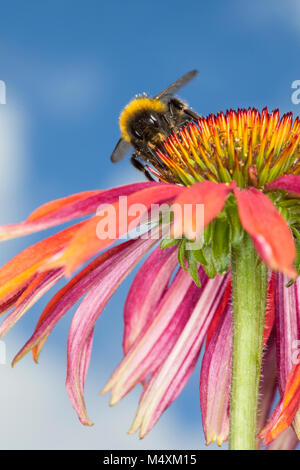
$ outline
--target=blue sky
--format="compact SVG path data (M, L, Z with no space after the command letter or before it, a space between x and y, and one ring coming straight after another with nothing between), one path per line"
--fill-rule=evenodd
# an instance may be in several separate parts
M49 200L84 190L109 187L143 179L129 164L128 158L114 167L110 162L110 155L119 136L118 115L123 106L137 93L144 91L155 94L188 70L197 68L200 76L180 93L202 115L230 108L255 106L260 109L266 106L299 114L300 107L291 103L291 83L299 78L300 5L298 1L286 0L284 4L276 0L182 2L175 0L144 2L132 1L50 0L12 0L1 4L0 27L0 79L5 81L7 89L7 104L0 107L0 224L24 219L36 206ZM68 402L64 388L66 338L71 315L67 316L56 329L36 367L28 357L12 371L9 365L0 365L0 398L1 448L203 448L204 444L201 428L198 391L199 383L199 367L181 396L144 441L125 435L135 411L138 395L136 391L113 409L108 409L108 399L97 395L121 357L122 307L132 275L120 289L107 307L96 329L96 340L87 385L87 403L89 412L96 425L91 429L82 428ZM28 338L45 302L41 301L8 335L6 341L8 360ZM41 237L36 235L1 245L1 262Z

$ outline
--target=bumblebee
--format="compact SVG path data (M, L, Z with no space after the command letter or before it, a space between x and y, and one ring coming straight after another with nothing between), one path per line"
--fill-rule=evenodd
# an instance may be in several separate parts
M144 173L148 180L154 180L148 169L149 163L155 167L164 168L163 163L158 159L155 149L159 147L168 136L179 128L185 125L188 121L199 119L199 115L192 110L182 101L174 96L180 88L184 86L196 76L198 70L192 70L184 75L161 92L152 98L144 94L133 99L122 111L119 120L121 136L111 156L112 162L119 162L133 147L134 151L131 157L131 162L133 166Z

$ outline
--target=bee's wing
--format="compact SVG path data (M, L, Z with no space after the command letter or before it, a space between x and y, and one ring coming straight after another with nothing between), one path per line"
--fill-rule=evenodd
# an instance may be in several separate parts
M198 72L197 70L192 70L184 75L161 92L154 97L155 99L159 99L163 101L167 99L177 93L178 90L184 86L196 76Z
M130 143L129 143L122 138L120 138L111 156L111 161L114 162L114 163L119 161L124 158L129 151L130 151L131 147Z

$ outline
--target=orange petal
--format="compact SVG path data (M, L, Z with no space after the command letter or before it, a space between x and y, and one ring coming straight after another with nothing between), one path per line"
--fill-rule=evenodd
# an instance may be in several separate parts
M267 444L273 440L291 424L296 413L300 406L300 363L294 365L289 375L283 397L278 404L273 412L273 413L267 424L260 434L260 436L264 438L264 443Z
M0 270L0 298L6 297L20 288L35 274L42 263L49 258L53 256L63 249L71 239L82 226L84 222L81 222L58 233L29 247L20 253L3 266Z
M164 203L173 200L179 193L183 191L182 187L170 184L161 184L137 192L127 197L127 209L123 212L118 201L110 206L114 209L113 217L115 226L115 236L101 239L97 236L97 226L104 217L96 215L86 222L82 228L74 237L72 241L61 256L46 265L47 269L56 267L65 266L65 275L69 275L79 266L98 252L109 246L118 238L128 232L129 224L131 229L137 226L143 215L145 215L153 203ZM137 215L128 215L135 205L143 205L143 210Z
M276 208L267 196L253 187L248 190L243 190L235 189L234 191L238 204L239 215L243 228L249 233L252 238L257 251L264 262L273 270L285 273L290 277L294 278L297 274L293 266L296 256L296 251L295 246L291 232L285 220L279 213Z

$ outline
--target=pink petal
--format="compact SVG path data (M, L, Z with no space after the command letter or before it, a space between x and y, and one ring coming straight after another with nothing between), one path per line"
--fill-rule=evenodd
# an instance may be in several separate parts
M293 174L289 175L283 176L265 185L265 189L268 191L269 190L282 190L287 191L289 192L291 196L300 196L300 175L294 175Z
M168 355L185 325L200 295L200 290L193 281L189 273L180 268L178 273L171 285L159 304L155 313L155 318L147 323L137 339L117 368L101 393L105 393L111 390L112 394L110 405L115 404L133 388L138 383L144 380L159 367ZM206 276L201 269L200 275L201 281L205 282Z
M255 188L251 188L248 190L243 190L235 189L234 191L238 204L239 215L243 228L251 235L256 249L264 262L273 270L283 272L293 278L297 275L293 265L296 255L296 251L292 235L288 226L285 220L279 213L269 198Z
M151 322L154 316L156 307L167 287L172 273L177 265L177 246L162 251L159 245L147 259L139 270L130 288L126 301L124 309L124 330L123 347L125 355L146 324Z
M49 202L35 210L28 218L27 220L18 224L6 225L0 227L0 241L15 237L26 235L58 225L73 219L87 215L96 212L97 208L102 204L114 203L120 196L128 196L133 193L152 186L157 183L146 182L144 183L135 183L110 189L105 191L89 191L72 195L68 197Z
M279 385L281 393L283 394L288 376L296 359L295 354L299 348L298 343L300 336L300 332L299 328L300 324L300 280L296 280L289 288L285 287L289 280L287 276L279 273L275 275L275 316L278 371Z
M131 434L140 428L140 438L144 437L151 429L164 411L179 395L192 374L198 360L203 340L205 336L218 304L223 296L227 280L227 276L222 276L218 275L213 279L208 279L201 291L201 295L188 321L175 344L170 353L162 365L153 375L146 385L142 394L136 417L130 431Z
M206 439L207 445L215 441L220 445L228 439L229 427L229 414L231 379L232 349L232 305L228 302L224 312L213 334L206 350L202 361L200 381L200 400L203 426Z
M154 239L139 239L134 241L130 249L124 250L121 255L102 272L100 278L90 289L81 303L73 318L69 332L67 352L67 373L66 386L69 397L74 408L75 409L82 424L88 425L92 424L88 417L85 406L84 397L84 382L90 358L90 353L93 330L96 322L103 309L120 284L139 261L144 254L158 241Z
M206 337L206 348L208 348L208 346L213 335L222 317L224 312L227 308L228 302L230 301L232 293L232 285L231 278L228 278L227 284L225 290L223 297L219 304L217 308L214 316L209 327Z
M278 382L281 395L283 395L286 386L287 380L293 366L297 362L300 345L300 279L297 279L289 288L285 287L288 281L288 277L282 274L277 274L275 278L275 307L277 356L278 378ZM294 426L295 424L300 436L299 422L300 418L300 412L298 412L295 417Z

